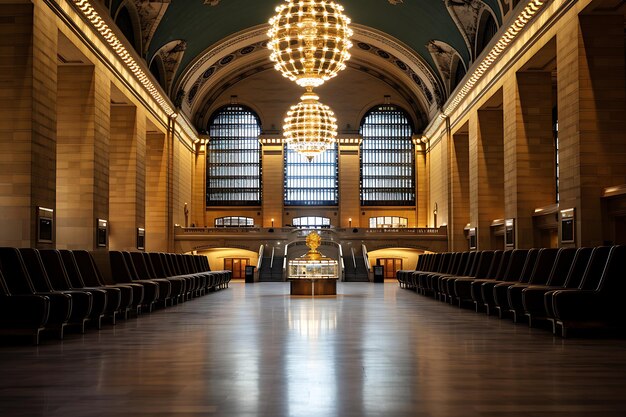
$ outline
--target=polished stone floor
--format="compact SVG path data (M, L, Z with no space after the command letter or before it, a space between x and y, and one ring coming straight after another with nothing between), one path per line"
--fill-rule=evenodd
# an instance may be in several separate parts
M0 346L0 416L274 416L416 416L601 417L626 415L626 340L557 339L547 332L452 307L398 288L397 284L340 284L338 297L312 299L288 296L289 286L282 283L236 284L227 289L183 304L82 335L69 334L63 342L46 339L40 347L13 344Z

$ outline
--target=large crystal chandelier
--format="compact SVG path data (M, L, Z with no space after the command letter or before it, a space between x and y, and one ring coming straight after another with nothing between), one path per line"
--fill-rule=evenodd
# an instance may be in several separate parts
M329 107L319 102L319 98L312 90L335 76L346 67L345 62L351 57L348 51L352 46L350 39L353 31L349 28L350 20L343 12L343 7L333 1L317 0L285 0L285 4L276 7L276 15L270 19L269 41L268 47L271 51L271 59L275 64L275 69L308 91L301 98L301 102L291 107L285 119L284 136L288 148L296 151L311 160L317 155L324 152L336 143L337 129L336 119Z
M291 107L287 114L283 128L286 142L288 148L304 155L311 161L315 156L325 151L334 145L336 141L337 129L336 119L331 109L327 106L319 102L319 97L309 89L301 98L301 102Z
M350 20L343 12L343 7L333 1L315 0L303 0L299 1L285 0L286 4L282 4L276 8L277 14L269 20L270 28L268 35L270 39L268 46L271 51L271 60L276 63L275 68L292 81L303 87L316 87L321 85L346 67L345 63L350 57L348 51L352 45L350 39L353 31L348 27Z

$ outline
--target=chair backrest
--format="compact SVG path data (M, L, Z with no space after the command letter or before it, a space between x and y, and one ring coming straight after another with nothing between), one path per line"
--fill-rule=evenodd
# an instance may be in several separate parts
M11 295L7 285L2 274L1 269L0 271L0 295L5 296L9 296Z
M184 255L184 257L187 263L189 271L192 273L198 273L202 271L198 268L198 267L195 262L195 257L192 255Z
M527 283L537 285L543 285L548 281L551 272L555 265L556 259L561 249L557 248L544 248L540 249L530 275L522 277L525 281L520 281Z
M611 309L619 306L622 317L625 315L623 308L623 300L626 290L626 245L613 246L606 265L603 271L602 276L598 285L597 291L613 300L619 300L618 305L610 305Z
M488 274L487 278L497 280L502 280L508 266L508 264L512 251L511 249L506 251L495 251L494 256Z
M476 263L477 265L474 272L472 276L478 279L482 279L487 278L491 267L492 261L494 259L495 251L482 251L477 253L476 258Z
M152 280L153 277L154 278L159 278L153 265L151 256L149 253L143 252L138 252L138 254L142 255L147 269L148 274Z
M577 248L562 248L559 252L554 263L553 267L547 280L544 284L550 286L562 286L566 279L572 266L578 250Z
M86 285L90 287L98 287L110 283L105 282L91 254L85 250L74 250L72 252L81 275ZM63 257L63 250L62 255Z
M15 248L3 247L0 250L0 270L4 276L7 289L12 295L26 295L36 293L35 288L29 276L19 251Z
M125 260L122 252L118 251L109 251L109 260L111 269L111 273L113 278L116 283L132 283L133 279L132 274Z
M471 263L468 263L466 270L465 270L463 275L468 276L475 276L477 270L480 262L480 252L476 251L472 251L469 256L469 260L471 260Z
M573 261L564 283L562 285L566 288L578 288L581 282L586 270L594 250L593 248L588 248L579 248ZM557 284L551 284L554 285L559 285Z
M141 252L127 252L131 259L130 260L133 264L138 278L143 280L148 279L157 278L153 274L152 276L147 267L145 253Z
M55 289L59 290L70 290L78 287L73 287L66 269L62 260L60 253L56 250L51 249L47 250L40 250L39 253L43 265L49 276Z
M64 267L68 275L68 277L73 288L83 288L87 286L84 281L80 271L76 260L72 251L68 250L57 250L60 256Z
M450 274L456 274L456 272L461 261L462 256L463 252L456 252L452 254L451 258L443 273Z
M170 276L165 268L163 259L160 253L156 252L152 252L148 254L152 266L157 278L165 278Z
M610 253L611 251L611 247L605 246L594 248L593 253L585 271L584 275L580 282L579 289L584 290L596 290L600 281Z
M43 265L37 249L29 248L22 248L18 249L26 267L29 276L37 292L48 292L67 289L62 286L58 288L53 286Z
M526 249L514 249L511 253L507 265L506 270L502 276L502 280L507 282L518 281L524 269L530 251ZM534 252L535 256L530 258L533 262L536 256L536 252Z
M128 269L130 271L132 279L140 279L139 277L139 273L137 269L137 266L134 261L132 257L130 252L126 251L122 251L122 254Z
M459 261L456 266L452 274L456 276L464 276L471 268L473 261L474 257L471 252L467 251L466 252L462 252L458 255L459 257Z

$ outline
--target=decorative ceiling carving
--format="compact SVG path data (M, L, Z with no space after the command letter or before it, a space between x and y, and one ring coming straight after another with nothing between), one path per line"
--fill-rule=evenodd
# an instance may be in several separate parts
M432 40L427 45L429 52L432 56L441 77L447 90L447 95L450 95L450 82L453 75L452 70L454 60L458 53L453 47L442 41Z
M146 54L154 34L157 29L171 2L171 0L133 0L140 18L141 33L143 49L142 53Z
M452 18L462 34L471 57L472 62L475 58L475 49L474 47L480 18L484 9L488 9L492 14L493 12L489 6L481 0L444 0L447 8Z
M157 54L161 59L165 73L165 90L169 92L176 73L183 57L187 46L186 42L182 40L176 40L168 43L158 50Z

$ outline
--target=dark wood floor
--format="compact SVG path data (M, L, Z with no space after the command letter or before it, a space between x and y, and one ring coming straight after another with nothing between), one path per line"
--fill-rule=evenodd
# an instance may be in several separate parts
M0 416L12 416L342 416L414 416L601 417L626 415L626 340L561 340L544 331L455 308L398 288L396 284L342 284L337 298L290 298L288 284L274 283L247 285L237 283L230 288L172 308L82 335L70 334L64 342L45 340L41 346L0 346Z

